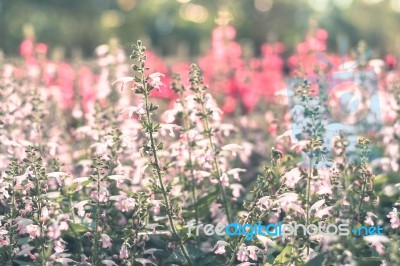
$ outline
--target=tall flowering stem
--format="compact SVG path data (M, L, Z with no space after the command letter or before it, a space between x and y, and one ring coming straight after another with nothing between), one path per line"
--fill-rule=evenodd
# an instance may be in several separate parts
M157 143L156 144L155 135L160 128L160 125L153 122L152 117L153 112L159 107L149 102L150 92L155 88L157 88L161 85L156 81L159 81L156 73L152 74L153 76L144 74L149 69L145 67L146 59L145 48L139 40L134 47L131 57L136 63L132 65L133 70L139 73L139 77L135 75L134 80L136 86L135 93L143 96L144 112L144 116L140 118L142 120L142 124L145 134L149 138L149 143L145 144L143 148L143 152L150 157L150 165L152 166L154 175L156 180L152 188L157 192L161 192L173 236L178 244L182 253L185 258L188 265L193 265L190 259L187 251L178 233L174 223L172 207L170 203L167 190L163 182L163 174L167 168L165 167L161 167L157 152L158 151L163 149L163 142ZM153 79L150 84L149 79Z
M188 161L186 165L190 172L191 184L191 191L195 217L196 225L199 222L198 207L196 191L196 181L194 171L194 162L192 156L192 148L194 144L190 139L190 136L188 132L190 130L195 126L189 118L190 114L190 109L185 106L184 94L185 88L180 82L180 76L175 76L173 81L171 85L172 90L180 96L179 100L182 107L183 129L185 132L188 143Z
M309 152L308 153L309 158L308 167L307 181L306 194L306 200L305 204L306 208L306 227L311 223L310 220L311 192L311 181L313 177L315 164L318 158L323 157L325 152L321 147L322 145L322 135L325 130L319 118L320 112L320 106L310 103L317 97L313 97L315 91L311 88L311 84L307 81L304 81L299 87L297 91L296 91L299 96L301 101L304 106L304 115L306 123L304 126L303 132L307 134L309 139L309 143L307 148ZM309 254L310 246L309 240L307 240L306 247L307 256Z
M190 72L190 81L191 85L190 89L196 93L195 101L199 103L201 107L201 112L198 114L201 118L203 122L204 128L204 133L207 137L209 141L210 148L213 153L213 163L215 172L215 176L218 182L218 186L222 197L222 201L225 212L227 217L228 223L231 223L231 216L228 199L227 200L226 192L221 180L222 172L218 161L218 157L219 151L213 140L213 135L215 131L210 125L209 117L212 115L213 111L206 107L206 103L205 96L204 92L208 87L203 84L202 78L200 73L200 69L194 64L192 64Z
M43 212L46 205L46 195L48 187L47 184L47 178L44 167L42 165L43 161L41 156L39 154L39 148L35 148L31 146L29 146L26 151L28 157L24 159L24 162L28 164L31 171L27 178L32 180L34 184L34 190L32 196L32 198L36 205L36 217L33 217L35 222L38 226L40 235L38 239L41 253L41 260L43 263L46 262L46 253L45 224L44 226L45 220L42 220Z
M10 165L6 173L9 176L10 186L8 190L11 195L10 206L10 212L6 214L6 218L8 218L7 226L9 238L9 245L7 253L8 255L7 262L8 260L8 265L12 265L12 262L15 256L14 248L15 248L17 244L17 240L18 236L15 230L15 220L18 215L18 207L16 201L16 196L17 192L15 188L16 184L16 177L22 174L19 165L17 161L13 161Z
M273 196L272 189L274 188L276 176L277 167L282 157L282 152L276 149L272 148L272 167L264 167L263 175L258 176L256 184L251 193L253 196L252 204L244 203L244 207L248 209L248 214L240 224L256 223L262 219L269 212L266 210L262 211L259 207L260 203L260 199L264 197L266 191ZM238 239L232 246L232 254L228 265L234 265L235 261L236 254L244 242L246 238L243 234Z
M93 183L93 186L95 190L95 196L96 196L94 204L93 202L94 212L94 229L93 248L93 252L92 261L93 265L97 265L99 263L100 255L100 230L99 230L101 219L102 204L101 200L103 192L102 191L101 182L104 181L104 176L108 169L105 160L100 157L102 156L95 156L92 163L91 168L94 170L90 178Z
M370 170L368 168L368 160L370 152L371 152L369 147L370 141L365 138L360 138L358 143L356 146L361 156L361 160L360 165L358 171L360 179L359 180L361 184L360 198L357 211L358 215L358 222L363 223L365 216L366 211L363 211L363 205L366 199L370 199L374 200L377 198L374 191L373 187L373 183L374 177Z

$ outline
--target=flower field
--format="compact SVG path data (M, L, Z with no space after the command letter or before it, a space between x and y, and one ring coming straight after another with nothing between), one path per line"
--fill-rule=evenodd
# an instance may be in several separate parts
M236 40L236 29L226 25L214 28L210 47L206 53L193 61L160 57L140 41L135 42L131 51L124 51L116 38L96 48L96 59L67 61L56 57L49 59L47 45L27 36L20 46L20 57L0 59L0 265L286 265L400 265L400 70L393 54L381 59L371 57L370 48L363 42L343 56L327 51L328 31L312 27L292 54L286 57L284 44L276 42L263 44L259 56L249 54ZM253 231L262 224L305 225L293 235L287 225L283 231ZM209 233L217 224L230 225L250 225L232 235L226 229ZM344 234L325 228L316 232L320 223L349 228ZM347 105L358 110L344 110L342 98L358 103ZM357 100L346 98L347 93L355 86Z

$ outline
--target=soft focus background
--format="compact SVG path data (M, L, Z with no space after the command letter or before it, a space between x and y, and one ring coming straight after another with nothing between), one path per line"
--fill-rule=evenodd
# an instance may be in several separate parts
M95 47L102 43L106 43L112 37L117 37L126 49L135 40L139 38L152 45L154 51L163 56L194 56L202 53L206 49L211 36L211 30L218 24L229 23L237 29L237 38L247 49L247 53L258 54L260 45L266 41L270 42L279 41L286 45L286 55L291 53L296 43L302 40L311 21L318 21L319 26L329 31L328 47L330 51L340 52L348 47L353 47L361 39L365 40L374 50L377 57L382 56L387 53L396 53L395 48L400 45L400 0L216 0L81 0L77 1L65 0L0 0L0 48L6 55L17 55L19 45L24 38L24 25L31 24L35 30L36 41L47 43L51 47L50 54L58 47L67 58L81 55L85 57L92 56Z

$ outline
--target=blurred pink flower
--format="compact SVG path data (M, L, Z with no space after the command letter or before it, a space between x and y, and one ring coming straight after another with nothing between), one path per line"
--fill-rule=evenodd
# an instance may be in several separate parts
M112 246L111 239L107 234L101 234L101 236L100 240L102 243L102 248L108 248Z
M400 214L398 212L397 208L393 208L393 210L386 216L391 219L390 220L391 226L393 229L400 228Z
M217 254L224 254L226 251L225 247L229 244L226 241L220 240L219 239L213 249L215 250L214 253Z
M125 259L129 257L129 253L127 244L125 243L123 243L120 250L119 254L119 258L121 259Z
M157 72L150 74L149 77L151 79L150 84L153 87L159 91L160 91L160 87L165 85L161 82L161 77L164 77L165 75L161 73Z
M237 258L237 260L241 261L242 262L248 261L249 259L249 257L248 250L247 250L245 245L243 243L239 248L236 254Z

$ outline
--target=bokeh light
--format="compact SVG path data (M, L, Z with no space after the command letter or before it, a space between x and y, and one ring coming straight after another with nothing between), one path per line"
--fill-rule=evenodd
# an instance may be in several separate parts
M308 2L311 7L315 10L321 12L325 11L326 9L330 3L330 1L328 0L309 0Z
M273 4L273 0L255 0L254 4L257 10L261 11L262 12L266 12L270 10L272 8Z
M341 9L345 9L350 8L353 2L353 0L335 0L333 1L335 5L336 6Z
M393 10L394 11L400 13L400 0L391 0L390 3L390 5Z
M202 23L206 21L208 17L208 11L204 6L195 4L184 4L180 9L180 15L183 19L194 22L195 23Z
M121 26L124 22L124 16L122 13L115 10L107 10L103 12L100 19L103 26L107 28L113 28Z
M136 4L136 0L118 0L117 2L119 7L123 10L125 11L129 11L133 9L134 8Z

